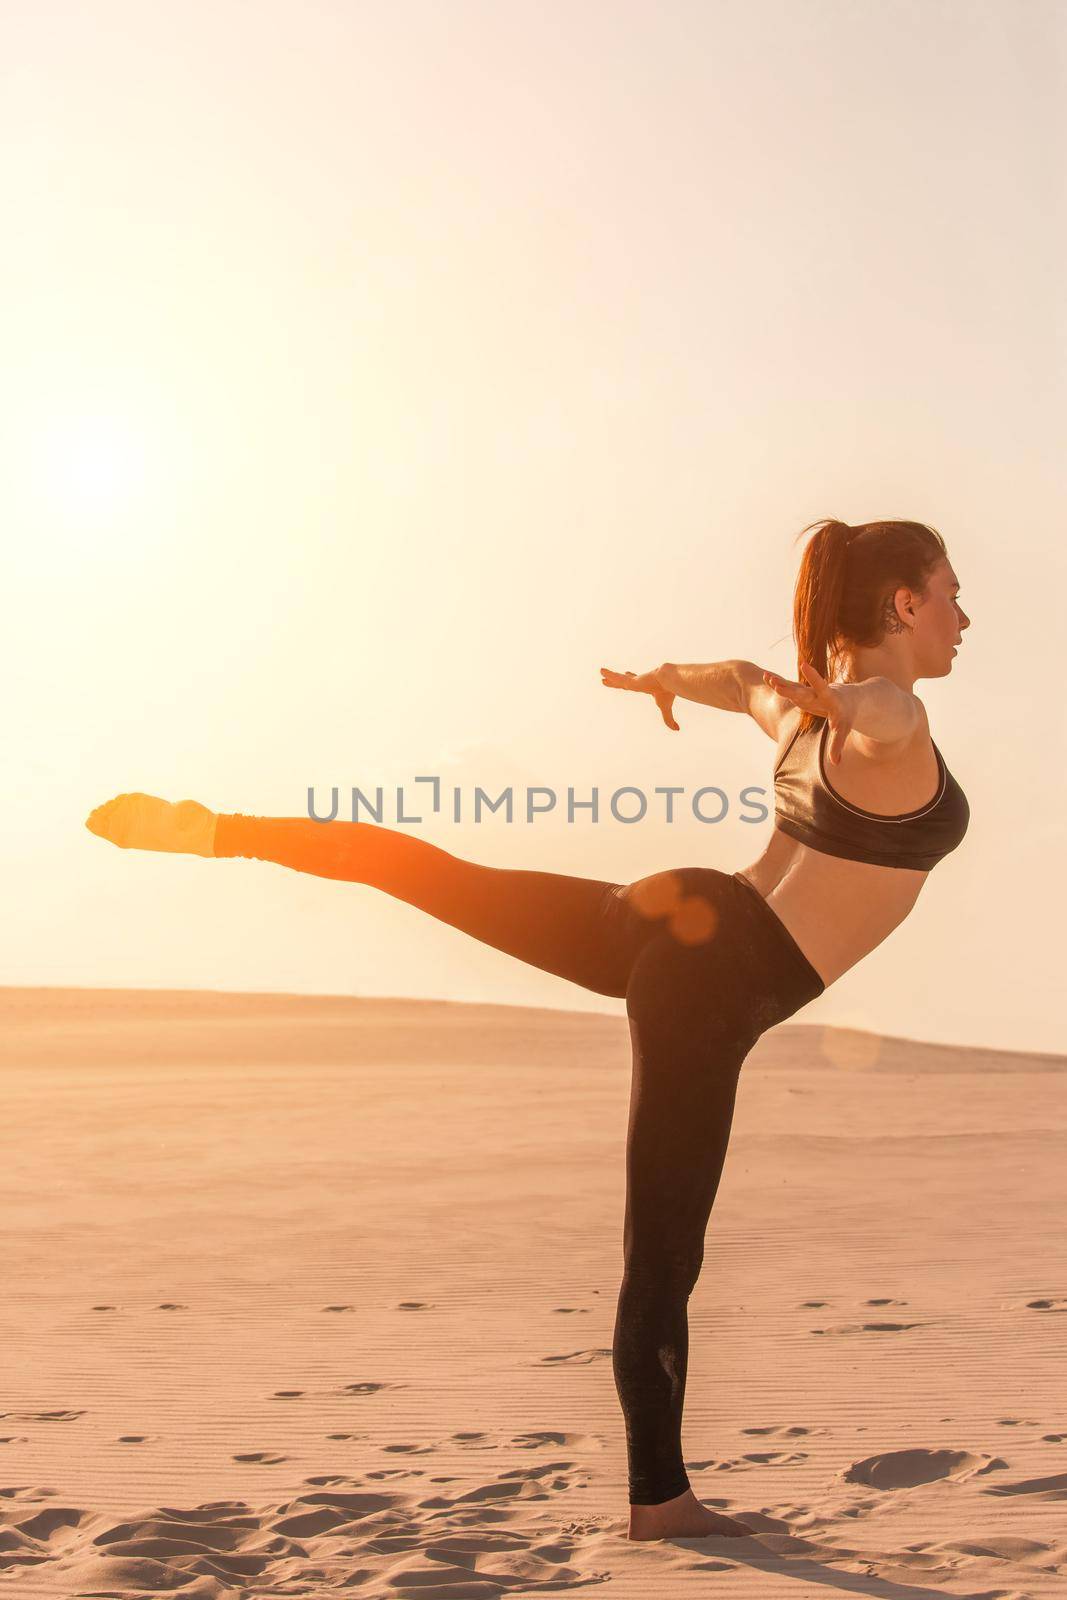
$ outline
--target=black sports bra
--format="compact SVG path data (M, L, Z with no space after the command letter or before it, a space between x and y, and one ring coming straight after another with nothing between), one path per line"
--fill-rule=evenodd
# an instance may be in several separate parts
M822 853L881 866L927 871L960 844L967 830L970 812L965 794L947 768L935 743L934 747L940 778L937 794L921 808L896 816L881 815L856 806L833 791L826 776L825 747L829 723L824 718L802 732L803 722L799 723L775 768L775 828Z

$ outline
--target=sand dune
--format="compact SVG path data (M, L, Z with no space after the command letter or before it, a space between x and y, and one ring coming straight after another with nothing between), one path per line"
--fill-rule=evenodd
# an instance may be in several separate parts
M626 1017L435 1002L187 992L0 989L4 1129L0 1425L0 1595L204 1597L351 1594L450 1600L606 1585L622 1595L818 1596L833 1590L888 1599L934 1595L1013 1600L1063 1593L1067 1556L1067 1254L1063 1237L1067 1063L1063 1058L930 1046L837 1029L788 1024L765 1037L745 1065L730 1154L690 1312L691 1347L684 1441L689 1475L702 1499L751 1523L752 1538L627 1542L625 1449L609 1354L619 1278L629 1062Z

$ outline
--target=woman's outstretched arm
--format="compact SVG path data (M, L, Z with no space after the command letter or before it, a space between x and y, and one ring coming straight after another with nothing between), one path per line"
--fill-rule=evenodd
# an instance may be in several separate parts
M722 710L737 712L748 711L742 669L752 664L732 659L723 661L703 664L689 664L663 663L656 671L655 676L665 689L680 698Z

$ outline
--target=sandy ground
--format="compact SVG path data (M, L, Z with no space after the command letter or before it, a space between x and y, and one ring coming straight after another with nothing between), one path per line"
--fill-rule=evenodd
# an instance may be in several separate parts
M1067 1060L927 1046L823 1027L786 1025L763 1038L745 1065L729 1158L690 1309L691 1349L684 1446L696 1493L754 1525L752 1538L627 1542L624 1438L609 1358L619 1277L629 1062L625 1016L425 1002L171 992L0 990L4 1138L0 1426L0 1595L465 1597L603 1586L620 1595L973 1597L1062 1595L1067 1557L1067 1258Z

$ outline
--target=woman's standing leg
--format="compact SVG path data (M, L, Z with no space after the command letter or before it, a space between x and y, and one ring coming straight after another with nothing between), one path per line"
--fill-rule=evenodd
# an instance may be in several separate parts
M682 944L667 927L646 943L634 966L626 998L634 1056L626 1158L626 1208L624 1228L624 1274L618 1301L612 1364L626 1425L630 1504L655 1507L685 1493L690 1487L682 1455L681 1429L688 1360L688 1300L703 1263L705 1233L726 1157L740 1069L752 1042L726 994L716 994L726 970L716 958L715 932L702 944ZM716 1514L696 1505L706 1519Z

